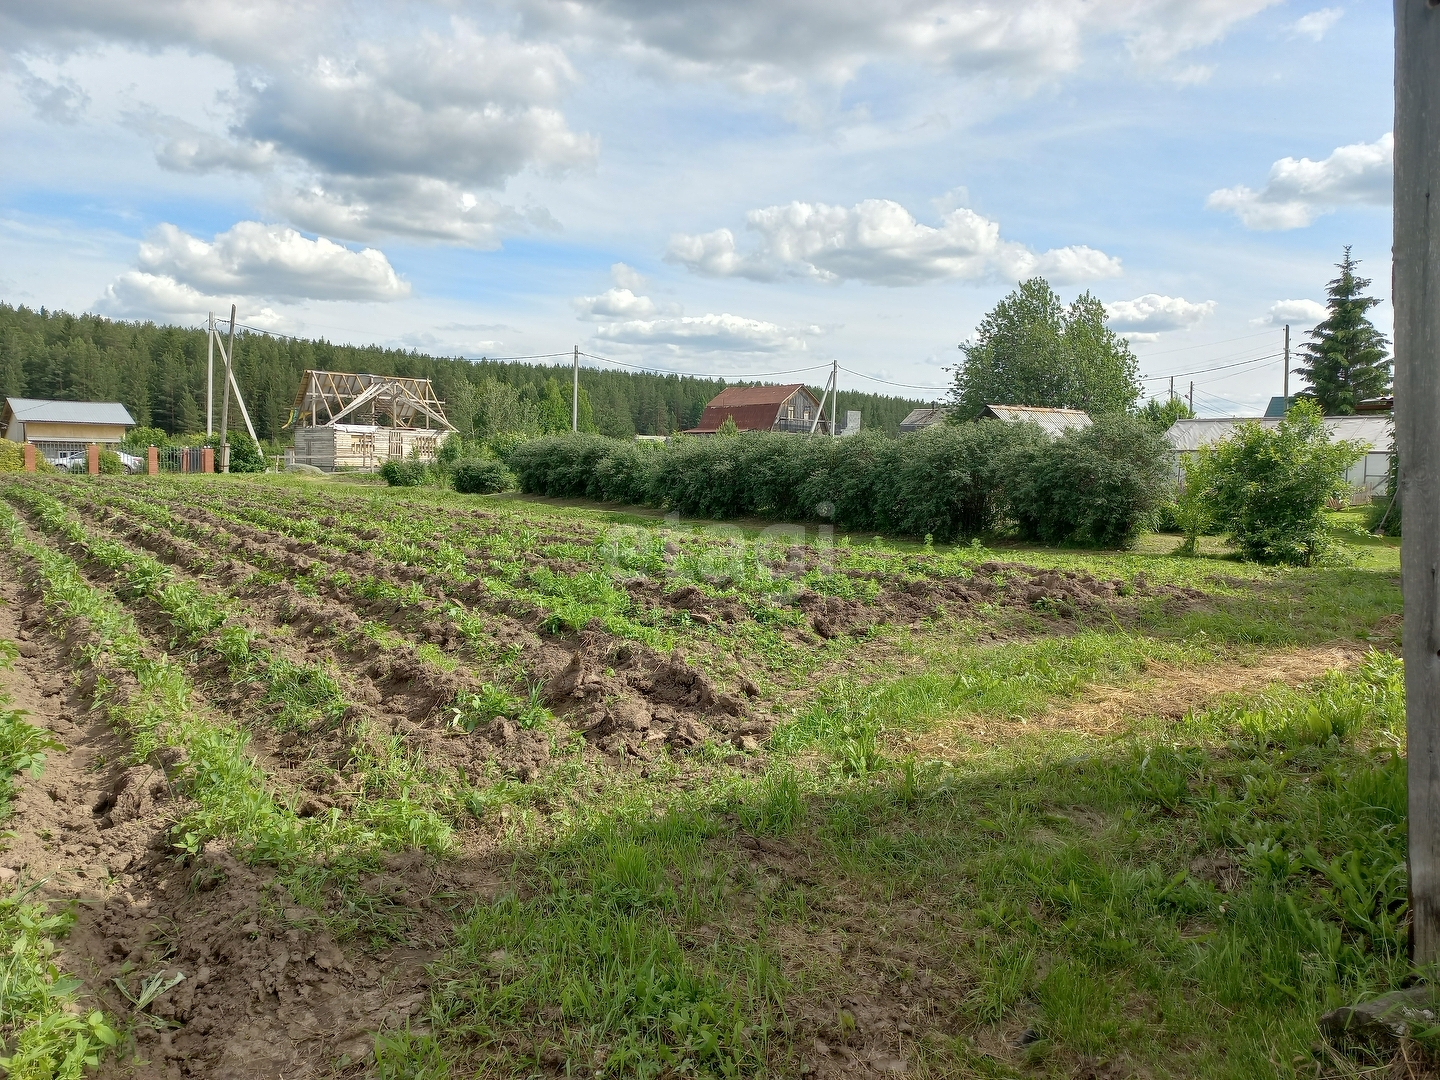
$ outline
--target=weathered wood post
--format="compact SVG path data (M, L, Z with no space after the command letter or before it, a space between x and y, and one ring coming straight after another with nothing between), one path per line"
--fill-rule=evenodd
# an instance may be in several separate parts
M1401 549L1408 754L1408 840L1412 954L1417 966L1432 966L1440 959L1440 0L1395 0L1395 136L1392 290L1395 319L1395 431L1399 465L1399 494L1404 524Z

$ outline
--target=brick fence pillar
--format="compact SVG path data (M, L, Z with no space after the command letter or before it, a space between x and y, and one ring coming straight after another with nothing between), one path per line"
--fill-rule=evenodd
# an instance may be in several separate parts
M37 471L36 452L36 448L33 443L27 442L23 445L24 472L33 473Z
M154 477L158 475L159 471L158 456L158 447L151 445L147 451L147 475Z
M100 447L96 444L91 443L87 448L87 457L88 475L97 477L100 473L99 461Z
M215 473L215 452L213 447L204 447L202 450L202 472L211 473Z

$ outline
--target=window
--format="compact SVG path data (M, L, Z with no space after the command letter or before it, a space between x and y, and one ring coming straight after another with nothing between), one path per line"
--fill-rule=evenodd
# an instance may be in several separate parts
M795 408L793 404L787 405L787 419L793 420L795 417Z

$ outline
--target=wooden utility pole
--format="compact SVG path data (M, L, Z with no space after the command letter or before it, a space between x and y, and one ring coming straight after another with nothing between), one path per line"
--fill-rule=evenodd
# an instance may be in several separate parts
M578 371L579 351L578 344L574 346L573 361L572 404L572 432L578 432Z
M207 439L213 435L213 422L214 342L215 327L214 322L214 315L213 311L208 314L207 329L207 414L206 435Z
M1440 53L1440 9L1435 0L1395 0L1395 88L1392 300L1394 308L1395 406L1395 443L1399 458L1398 488L1403 523L1401 548L1408 771L1408 855L1412 958L1417 967L1430 967L1440 961L1440 206Z
M232 310L230 320L228 348L225 352L225 376L222 401L220 439L220 472L229 473L228 419L231 384L233 380L233 359L236 312L236 305L232 304Z
M1284 368L1282 386L1282 403L1283 413L1288 413L1288 401L1289 397L1288 390L1290 354L1290 327L1287 323L1284 328Z
M1192 379L1189 385L1188 406L1192 416L1194 413L1194 382Z

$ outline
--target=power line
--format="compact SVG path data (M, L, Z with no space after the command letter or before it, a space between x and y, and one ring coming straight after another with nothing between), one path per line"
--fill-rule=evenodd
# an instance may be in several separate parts
M1204 374L1216 371L1227 370L1270 361L1283 355L1281 352L1256 358L1252 358L1234 363L1194 370L1160 374L1142 377L1141 381L1156 381L1165 379Z
M1267 330L1258 333L1206 343L1153 352L1148 352L1141 359L1162 355L1208 347L1243 340L1249 340L1257 337L1270 335L1275 330Z
M716 378L724 380L743 380L806 372L819 370L829 366L824 364L801 368L781 371L750 373L703 373L629 364L624 362L582 351L581 356L633 370L697 378Z
M840 369L852 375L877 383L911 389L938 391L948 391L952 387L946 386L928 386L913 384L906 384L867 375L841 365Z

